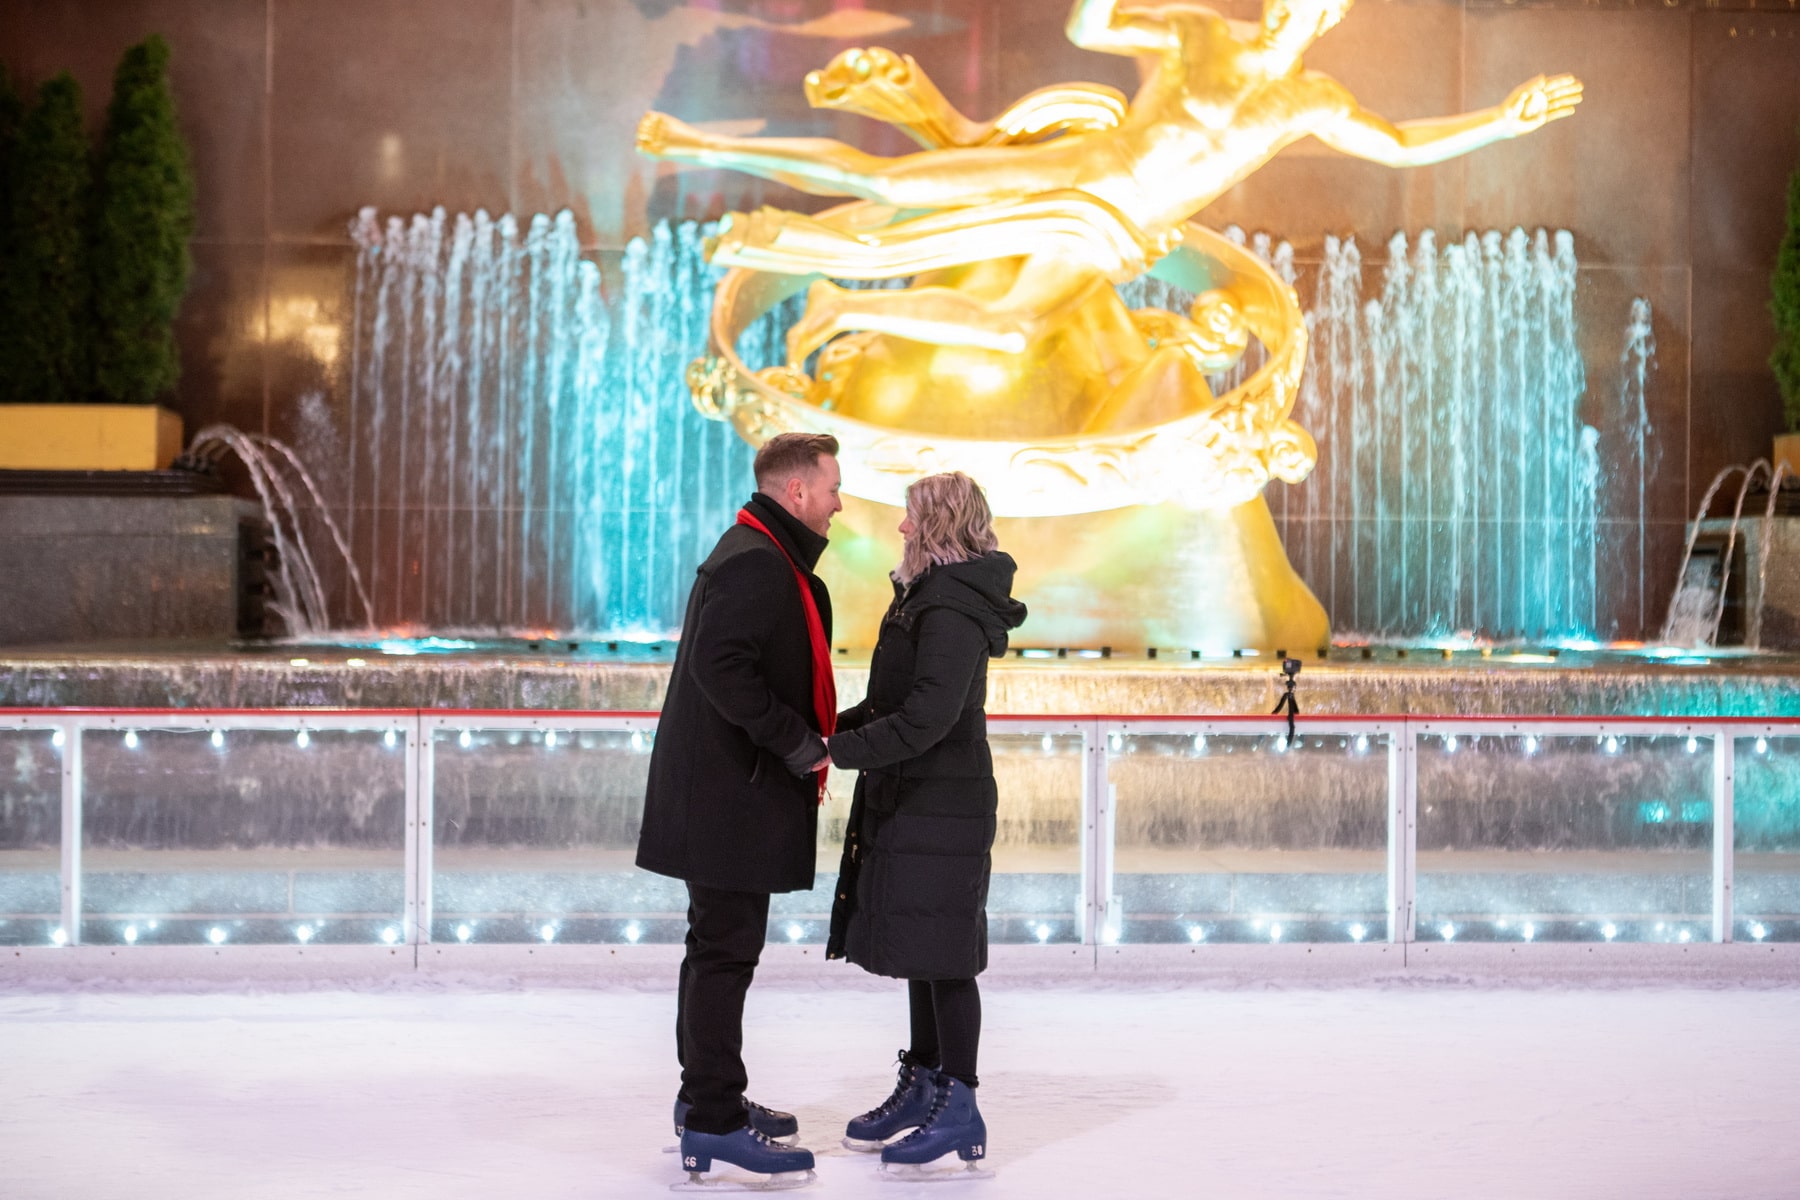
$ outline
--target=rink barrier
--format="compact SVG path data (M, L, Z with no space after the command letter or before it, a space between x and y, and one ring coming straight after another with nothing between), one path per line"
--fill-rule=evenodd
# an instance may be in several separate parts
M994 716L989 721L995 735L1042 736L1047 756L1055 739L1080 739L1079 882L1070 931L1040 945L995 945L996 957L1010 962L1167 963L1204 958L1217 967L1246 952L1362 962L1376 961L1383 945L1415 949L1422 961L1500 961L1526 953L1548 960L1607 953L1649 964L1679 964L1694 953L1690 944L1644 945L1652 936L1561 934L1519 944L1455 945L1451 923L1420 929L1420 761L1423 753L1439 773L1464 742L1471 762L1482 743L1529 756L1548 746L1592 742L1591 757L1620 755L1645 742L1672 763L1682 754L1708 771L1704 812L1625 795L1621 812L1636 807L1644 827L1688 825L1688 841L1711 829L1707 941L1722 946L1744 939L1774 954L1777 944L1800 940L1800 915L1790 903L1784 911L1740 915L1735 904L1737 781L1740 757L1800 762L1800 721L1748 719L1417 716L1300 718L1292 745L1283 719L1221 716L1135 718L1099 715ZM1141 743L1167 758L1170 741L1191 740L1190 764L1203 758L1208 739L1220 739L1265 781L1276 756L1303 755L1332 738L1379 763L1385 783L1385 929L1367 945L1350 947L1309 932L1336 920L1292 918L1298 934L1279 946L1246 945L1255 935L1235 929L1236 941L1138 945L1120 887L1118 822L1130 798L1121 798L1115 773ZM325 733L380 735L399 751L404 789L400 865L403 884L398 926L385 946L219 944L112 946L108 956L146 953L204 961L249 958L367 961L420 970L434 960L553 958L559 962L657 961L679 947L642 944L510 942L492 946L443 946L433 955L437 879L439 754L449 741L479 733L536 737L548 749L557 735L618 734L646 740L655 736L656 713L414 710L142 709L0 711L0 732L49 734L60 760L60 835L56 844L60 923L42 940L13 939L7 950L73 948L83 943L84 894L85 744L101 734L134 740L154 732L222 736L244 730L293 736L301 746ZM767 962L806 962L819 948L776 941ZM1775 831L1775 858L1795 854L1785 826ZM1774 805L1800 805L1778 772Z

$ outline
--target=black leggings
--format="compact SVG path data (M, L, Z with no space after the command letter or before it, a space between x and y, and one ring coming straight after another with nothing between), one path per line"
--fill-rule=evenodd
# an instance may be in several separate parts
M935 1068L973 1088L979 1086L976 1070L981 1021L981 1001L976 979L909 981L911 1032L910 1060L920 1065Z

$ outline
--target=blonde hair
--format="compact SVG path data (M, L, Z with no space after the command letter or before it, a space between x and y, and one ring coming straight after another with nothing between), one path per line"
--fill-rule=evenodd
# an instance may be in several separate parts
M992 527L993 518L982 489L972 478L958 471L931 475L913 482L906 490L906 510L915 530L904 543L901 561L893 576L903 584L911 584L933 567L978 558L996 549L998 543Z

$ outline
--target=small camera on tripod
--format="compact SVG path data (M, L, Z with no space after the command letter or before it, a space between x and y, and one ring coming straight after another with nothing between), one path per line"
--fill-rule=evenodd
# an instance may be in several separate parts
M1287 677L1288 686L1292 687L1302 669L1302 660L1295 658L1289 657L1282 660L1280 668L1283 675Z

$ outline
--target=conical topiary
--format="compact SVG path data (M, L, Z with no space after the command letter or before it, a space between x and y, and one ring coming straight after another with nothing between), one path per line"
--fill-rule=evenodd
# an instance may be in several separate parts
M87 399L89 391L90 297L85 235L89 211L91 172L89 149L83 131L80 87L66 71L42 86L36 103L22 121L12 160L12 193L0 236L10 249L9 269L0 284L0 401L66 403Z
M169 47L162 37L154 35L127 51L118 68L96 168L94 233L92 251L95 328L94 379L98 397L117 403L148 403L174 387L180 369L172 329L191 271L188 243L194 227L194 184L168 78Z
M12 202L14 173L13 161L19 129L24 113L23 105L4 64L0 62L0 232L5 229ZM9 272L8 261L11 256L11 238L0 238L0 292L4 292Z
M1783 398L1786 422L1789 431L1800 432L1800 166L1789 179L1785 234L1780 245L1772 281L1771 310L1777 339L1769 362Z

